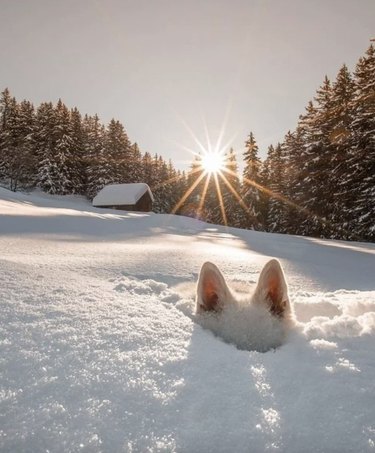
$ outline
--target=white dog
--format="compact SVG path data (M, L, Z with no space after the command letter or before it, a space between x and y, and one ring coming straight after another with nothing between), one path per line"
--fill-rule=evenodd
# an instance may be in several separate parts
M285 340L287 334L294 325L294 315L289 301L287 285L279 261L272 259L264 267L260 275L258 283L252 296L248 298L239 298L229 288L220 270L213 264L209 262L204 263L201 269L198 281L196 300L196 321L204 327L209 329L229 343L234 343L241 349L264 351L280 346Z

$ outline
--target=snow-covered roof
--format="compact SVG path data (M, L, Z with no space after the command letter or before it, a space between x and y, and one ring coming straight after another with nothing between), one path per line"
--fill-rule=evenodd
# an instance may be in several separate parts
M136 204L139 199L147 192L148 192L153 202L154 200L152 193L149 186L144 183L131 183L129 184L113 184L105 186L96 196L93 200L93 206L100 206L123 205L132 205Z

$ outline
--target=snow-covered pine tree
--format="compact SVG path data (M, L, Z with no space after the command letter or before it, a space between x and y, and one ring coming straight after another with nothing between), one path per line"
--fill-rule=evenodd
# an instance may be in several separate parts
M165 188L164 187L165 192L166 210L165 212L170 213L176 205L180 199L184 192L184 177L181 172L176 171L171 160L169 158L167 169L168 174L167 178L164 182Z
M375 49L372 44L366 52L364 57L359 60L354 73L354 94L351 107L352 111L350 150L350 155L348 161L348 171L345 183L345 226L347 230L353 230L356 238L360 238L375 241Z
M106 135L105 127L101 124L98 116L85 116L83 123L86 138L84 155L85 153L85 164L87 176L86 196L90 199L93 199L104 186L112 182L111 171L112 167L110 162L106 155L106 149L105 145Z
M15 133L15 148L12 157L9 161L9 174L11 182L11 189L16 191L19 186L25 188L34 186L36 183L36 166L35 143L35 115L34 106L28 101L25 100L17 105L17 121Z
M162 171L160 179L160 183L157 189L160 193L161 202L161 206L162 212L168 213L172 212L175 207L179 202L183 196L186 190L186 178L185 173L176 170L173 165L171 160L169 160L168 164L162 159Z
M151 154L147 151L143 154L142 161L142 181L149 185L151 188L153 181L153 160Z
M332 206L332 195L330 184L330 160L332 148L330 141L330 135L332 130L330 113L332 93L331 83L327 77L325 77L323 84L318 90L315 99L318 106L314 106L312 102L309 103L305 115L301 116L299 126L302 132L304 148L301 154L301 175L299 189L302 201L301 205L310 213L301 224L301 234L322 237L330 234L326 218Z
M73 152L73 146L74 146L71 120L69 110L60 98L55 108L55 119L53 133L53 142L54 146L52 153L53 164L57 171L57 180L55 181L56 193L62 195L70 194L75 192L75 184L76 182L74 173Z
M161 201L162 191L162 182L160 178L161 164L158 154L151 157L151 166L152 170L150 175L151 179L149 184L154 196L153 210L158 213L162 212L161 207L162 199Z
M34 108L32 104L26 100L18 104L15 98L10 96L9 90L5 89L1 96L0 102L1 116L0 139L0 178L11 190L16 191L19 186L24 187L29 187L33 185L35 173L34 144Z
M302 212L307 212L306 206L310 198L309 194L311 189L312 181L310 174L311 160L310 156L311 152L311 147L314 146L315 134L314 130L315 120L318 114L317 110L312 101L309 101L304 114L300 115L299 122L297 127L298 135L300 139L300 145L298 153L290 158L290 164L295 166L293 171L295 176L291 185L290 191L292 191L293 197L293 201L300 206ZM298 217L296 221L291 223L296 234L305 235L309 234L311 220L315 223L316 219L311 219L314 213L309 213L309 215Z
M111 166L111 177L113 183L125 183L130 182L131 178L130 168L131 162L131 144L123 126L118 120L112 119L107 127L106 138L106 154Z
M227 212L225 208L224 202L224 198L226 187L223 181L215 172L210 175L206 175L202 182L202 190L199 196L203 197L203 192L207 179L205 178L209 178L206 194L204 201L204 212L205 220L212 223L223 225L228 225Z
M345 63L340 69L332 88L332 93L330 101L330 119L329 119L331 127L330 141L335 145L347 144L350 133L350 127L352 120L351 106L354 92L354 84L350 73ZM333 154L339 154L338 156L335 156L339 162L345 159L341 157L338 151Z
M307 211L304 208L304 204L305 198L301 188L305 180L306 174L304 168L303 154L304 148L304 144L302 138L302 132L299 126L293 133L288 131L282 144L284 157L284 176L283 187L285 197L289 202L283 205L286 211L285 224L285 231L292 234L302 234L301 226L308 217Z
M221 185L223 191L223 195L225 210L227 217L227 222L229 226L240 227L241 216L241 212L244 208L239 200L241 191L241 186L236 155L234 149L230 148L225 160L223 174L224 181ZM220 176L219 179L221 181Z
M246 149L243 155L244 159L244 165L242 191L242 200L248 208L248 212L244 212L241 223L243 228L252 229L259 229L263 227L260 224L260 213L261 209L260 192L258 186L260 182L260 172L261 162L258 153L258 145L252 132L251 131L245 145Z
M268 231L269 204L270 200L270 185L271 181L270 176L270 159L274 152L274 148L272 144L268 147L268 151L266 159L261 163L259 174L260 181L260 185L265 189L260 192L260 221L262 225L262 230Z
M275 148L270 147L268 151L269 173L269 188L271 192L269 202L267 223L269 232L286 232L286 209L285 204L283 201L285 189L284 187L285 175L285 161L282 146L279 142Z
M204 220L208 217L206 217L205 203L201 204L204 188L202 184L202 180L197 185L197 180L201 178L203 171L201 163L201 157L198 153L194 158L186 177L186 190L188 195L183 203L177 211L177 213L187 215L193 217L198 217ZM182 200L183 196L180 200Z
M326 76L322 85L317 91L315 98L316 104L316 114L314 118L311 131L312 135L312 141L308 143L305 151L307 155L308 172L310 181L305 207L313 214L308 217L306 224L308 234L313 236L328 237L332 234L330 218L333 209L334 195L334 184L332 178L332 173L331 160L333 151L333 147L331 139L333 134L334 124L332 112L332 98L333 94L331 81Z
M10 92L8 88L5 88L3 92L1 92L0 103L0 132L6 130L8 122L8 117L11 111L12 105L12 104L15 100L15 98L10 95Z
M342 182L347 180L348 172L348 164L350 148L350 127L352 120L351 106L353 95L354 86L351 75L346 65L342 65L332 88L331 109L330 123L331 127L330 136L330 152L329 169L330 173L329 184L329 188L331 195L330 211L326 217L330 220L331 233L331 237L335 238L344 237L349 237L348 232L343 228L344 220L343 216L345 203L345 186Z
M0 176L4 185L6 185L12 190L14 190L12 178L12 174L19 155L17 148L18 143L17 130L19 122L19 107L15 98L11 96L9 90L5 89L1 94L0 106L1 112L0 148Z
M8 165L8 157L10 145L10 126L12 121L11 116L15 114L11 112L13 112L15 107L15 99L11 97L8 87L1 93L0 104L0 183L4 185L7 183Z
M129 182L133 182L135 183L139 182L143 182L142 177L142 156L141 152L137 143L133 143L135 144L132 144L130 149L129 168Z
M154 174L153 185L151 188L155 199L153 211L157 212L164 213L168 212L168 202L167 198L169 194L168 189L168 183L167 183L169 175L168 172L168 167L166 163L161 156L154 156Z
M59 176L54 154L55 145L54 136L54 132L56 119L55 112L53 105L50 103L43 103L38 107L36 115L35 138L35 150L37 161L37 185L44 191L48 193L59 193Z
M87 172L85 156L85 147L87 138L83 124L81 115L77 108L73 108L70 113L72 138L71 157L69 164L71 173L71 178L74 186L73 191L75 193L82 194L86 194L87 176Z
M170 212L174 212L175 207L177 206L180 201L181 200L182 200L188 189L188 185L186 172L184 171L177 170L176 173L176 178L173 183L173 188L172 190L173 194L173 198L171 198L171 207ZM180 209L176 213L176 214L180 213Z

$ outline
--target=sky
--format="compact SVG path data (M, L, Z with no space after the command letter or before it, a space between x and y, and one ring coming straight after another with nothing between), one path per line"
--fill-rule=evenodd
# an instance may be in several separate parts
M161 154L166 159L171 158L177 168L186 169L194 156L187 150L200 151L193 136L206 146L206 135L215 144L224 128L222 146L233 146L240 158L248 134L252 130L260 148L260 156L264 157L268 146L282 140L286 132L295 128L299 117L326 75L333 80L344 62L353 70L359 57L363 55L375 33L375 0L164 0L0 0L1 25L0 30L0 89L7 87L17 99L28 99L37 105L44 101L56 101L60 98L70 107L77 106L81 113L97 114L105 124L114 117L123 123L131 141L138 143L142 151Z

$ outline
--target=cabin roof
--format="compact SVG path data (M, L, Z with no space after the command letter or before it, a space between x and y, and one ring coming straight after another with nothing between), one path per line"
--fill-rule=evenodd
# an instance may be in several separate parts
M93 206L101 206L124 205L135 205L144 194L148 192L152 201L154 201L154 198L150 188L146 183L132 183L128 184L111 184L106 186L94 197L93 202Z

